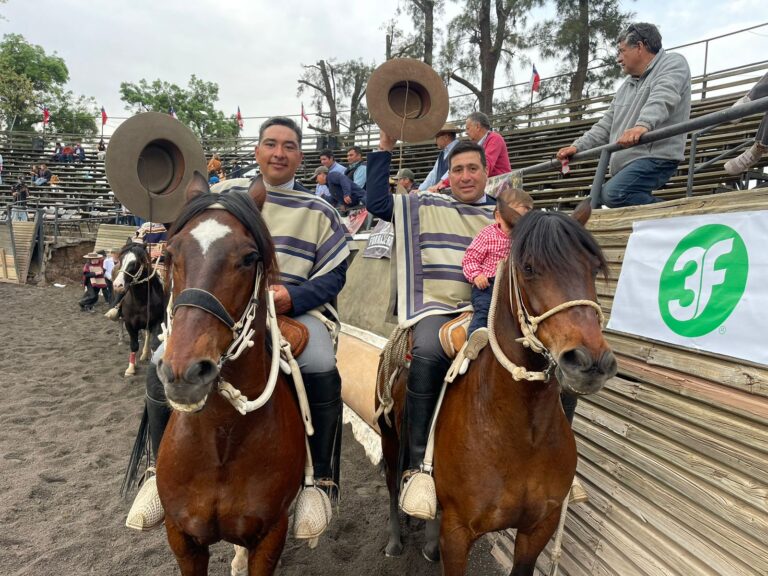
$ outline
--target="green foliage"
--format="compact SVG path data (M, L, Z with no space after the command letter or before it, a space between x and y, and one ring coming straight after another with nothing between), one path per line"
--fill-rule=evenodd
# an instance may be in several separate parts
M433 64L434 42L434 18L444 13L445 0L407 0L402 4L398 3L394 18L386 24L387 34L387 46L386 59L405 57L420 59L429 64ZM397 26L397 19L406 14L407 20L403 30Z
M179 120L185 124L201 139L231 139L237 136L239 128L234 114L227 116L215 107L219 98L218 94L219 88L215 82L207 82L192 75L186 89L159 79L150 83L143 79L137 83L123 82L120 86L121 99L126 105L126 109L135 113L150 111L166 113L173 107Z
M19 74L0 60L0 121L5 129L30 129L31 125L26 122L26 113L31 110L31 104L35 98L35 91L32 81L25 76Z
M41 92L46 92L54 88L63 86L69 79L69 73L63 59L55 55L47 55L41 46L30 44L20 34L6 34L0 44L0 60L6 68L10 69L19 75L29 78L32 82L35 90Z
M70 91L58 90L48 102L50 117L49 128L51 132L58 133L90 135L96 135L98 131L95 119L101 114L94 98L81 95L77 97Z

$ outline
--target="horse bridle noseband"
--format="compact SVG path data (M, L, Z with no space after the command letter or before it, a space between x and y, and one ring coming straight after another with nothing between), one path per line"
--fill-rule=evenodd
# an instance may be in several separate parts
M517 305L517 312L518 322L523 336L515 340L525 347L543 356L547 361L547 367L542 371L529 371L524 367L515 365L506 355L499 345L495 332L495 315L501 282L495 283L489 315L488 328L491 347L498 361L506 370L510 372L515 380L548 381L558 363L549 350L538 338L535 334L540 324L549 317L569 308L579 306L588 306L594 308L602 327L606 319L598 302L584 299L568 301L558 305L538 316L532 316L527 310L523 301L514 263L510 258L507 265L508 273L508 292L510 311ZM499 262L499 272L506 261Z

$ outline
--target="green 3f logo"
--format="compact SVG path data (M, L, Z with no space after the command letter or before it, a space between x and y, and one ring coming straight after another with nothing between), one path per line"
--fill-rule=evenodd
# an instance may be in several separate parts
M705 335L718 328L734 310L745 290L748 274L748 253L743 240L736 231L725 225L714 224L703 226L691 232L680 241L666 263L661 275L659 290L659 308L665 324L674 332L684 337L696 337Z

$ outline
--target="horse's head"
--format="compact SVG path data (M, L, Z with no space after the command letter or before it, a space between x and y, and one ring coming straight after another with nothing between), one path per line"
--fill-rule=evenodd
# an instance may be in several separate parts
M150 271L150 260L149 255L144 244L137 243L130 241L121 248L119 255L119 260L120 264L119 269L113 283L114 290L120 293L125 291L131 284L140 280L148 275Z
M173 312L163 358L158 365L158 371L171 406L184 411L195 411L201 409L218 376L223 356L242 331L240 325L246 311L256 315L251 327L257 334L256 346L263 339L266 323L264 300L267 286L276 269L274 247L259 209L264 200L265 189L260 181L256 181L247 195L239 192L212 195L204 178L198 173L187 189L187 205L170 230L167 250L171 275Z
M589 202L585 201L577 208L572 217L556 212L533 211L521 217L502 202L498 203L501 216L512 226L512 245L511 260L514 265L508 272L510 277L510 295L515 300L522 332L525 336L530 333L529 343L535 351L539 343L557 364L556 375L562 387L567 391L579 394L590 394L598 391L617 371L617 362L602 333L602 313L596 303L595 278L600 273L607 277L607 265L599 245L584 227L591 213Z

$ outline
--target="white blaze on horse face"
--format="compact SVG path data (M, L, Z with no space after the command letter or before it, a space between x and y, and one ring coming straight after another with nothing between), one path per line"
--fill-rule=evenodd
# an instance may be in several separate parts
M207 251L214 242L228 235L232 230L228 226L224 225L213 219L209 219L200 223L191 231L191 235L197 240L201 248L202 255L205 256Z
M129 268L132 263L136 262L136 258L135 254L129 251L125 254L121 260L121 266L117 277L113 283L114 288L118 289L122 289L125 283L125 275L123 271Z

